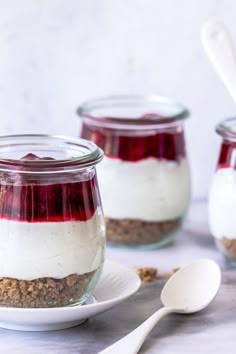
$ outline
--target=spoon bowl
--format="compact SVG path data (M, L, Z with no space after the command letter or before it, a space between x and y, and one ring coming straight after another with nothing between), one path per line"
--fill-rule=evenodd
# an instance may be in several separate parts
M221 273L217 264L213 261L209 259L201 259L191 263L190 265L176 272L168 281L164 287L161 294L161 300L164 306L172 308L175 312L182 313L193 313L201 310L210 304L216 295L219 289L221 281Z

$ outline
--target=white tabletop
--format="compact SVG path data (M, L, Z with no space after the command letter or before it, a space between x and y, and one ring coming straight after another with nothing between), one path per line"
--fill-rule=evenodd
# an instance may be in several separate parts
M195 315L169 315L159 323L148 338L140 352L144 354L167 353L180 354L225 353L230 354L236 353L236 271L228 267L215 247L213 240L208 231L207 220L206 203L198 202L193 205L186 220L184 229L178 236L173 244L161 249L149 251L144 251L109 248L106 257L132 267L147 266L157 267L161 273L170 271L176 267L182 266L194 259L204 257L210 257L215 260L221 265L223 272L223 280L220 292L214 302L209 308ZM126 301L106 313L96 316L80 326L71 329L51 332L22 332L0 329L0 353L36 353L65 354L70 353L95 354L123 336L133 329L161 306L159 296L164 281L160 280L153 283L141 286L140 290Z

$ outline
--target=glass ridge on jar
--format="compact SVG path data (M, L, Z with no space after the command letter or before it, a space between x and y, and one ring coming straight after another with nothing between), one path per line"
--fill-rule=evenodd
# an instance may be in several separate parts
M230 118L219 123L216 127L216 132L223 138L221 145L219 157L216 170L214 174L210 190L208 207L209 217L209 222L210 230L216 241L217 246L227 259L236 264L236 220L235 216L236 204L236 118Z
M78 114L82 118L81 137L93 141L104 150L105 156L98 169L98 175L106 222L107 238L110 244L123 245L149 248L161 246L169 242L181 225L190 201L190 177L189 166L186 154L183 124L183 119L188 116L188 112L181 104L166 98L154 96L150 97L136 96L112 96L89 101L81 105L78 110Z
M80 139L41 135L19 135L0 137L0 295L0 306L15 307L58 307L82 303L87 299L97 282L103 264L105 240L105 230L101 204L97 181L95 166L103 157L103 151L93 143Z

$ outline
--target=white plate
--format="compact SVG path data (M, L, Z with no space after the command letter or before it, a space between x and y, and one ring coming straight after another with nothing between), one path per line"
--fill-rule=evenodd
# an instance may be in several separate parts
M108 310L121 302L130 296L138 290L140 286L140 279L133 270L124 266L107 260L105 263L99 282L93 292L93 294L85 304L81 306L76 306L68 307L40 309L18 308L0 308L0 327L16 330L27 331L46 331L63 329L75 326L83 322L93 316Z

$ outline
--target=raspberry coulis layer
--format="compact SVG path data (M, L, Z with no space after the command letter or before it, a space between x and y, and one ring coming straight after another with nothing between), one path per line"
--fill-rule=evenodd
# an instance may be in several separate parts
M217 167L218 169L227 168L232 168L236 169L236 143L232 142L223 142L221 146L220 154Z
M40 184L40 181L22 182L12 183L7 184L6 182L0 186L0 218L2 218L16 221L39 222L81 221L85 221L91 218L100 204L96 175L89 180L76 182L48 184ZM39 158L31 154L21 158L29 160L49 160L53 158Z
M83 122L82 126L81 137L92 141L104 150L105 155L111 158L118 158L122 160L135 162L143 159L152 157L160 159L164 159L172 161L178 161L181 157L185 157L185 140L183 131L169 132L160 132L149 135L145 134L136 136L132 135L124 135L121 131L120 133L116 130L101 128L97 129L92 126L90 126Z

